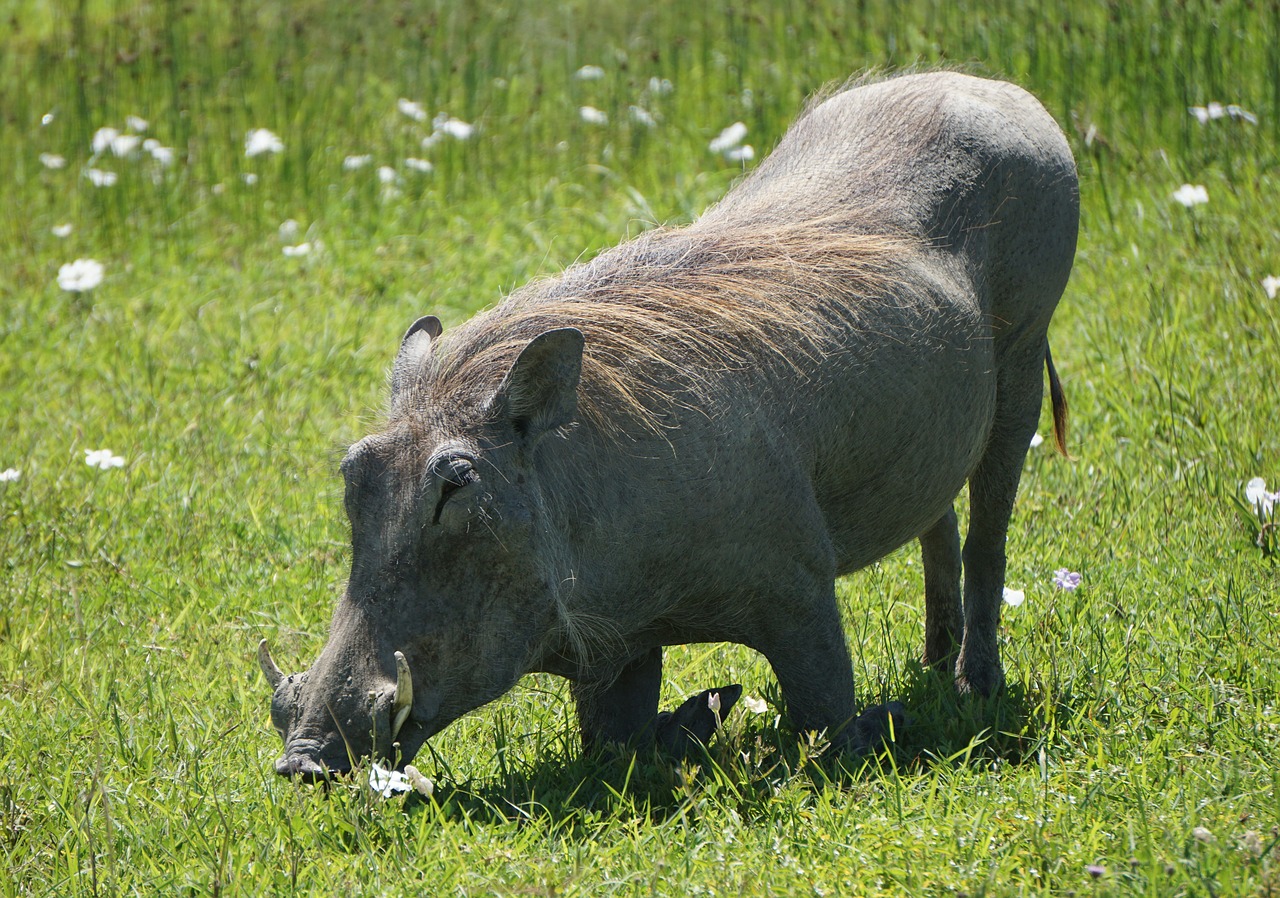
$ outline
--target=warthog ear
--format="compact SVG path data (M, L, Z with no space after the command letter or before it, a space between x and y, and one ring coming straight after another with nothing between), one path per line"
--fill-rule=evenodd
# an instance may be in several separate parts
M545 332L532 340L520 353L495 395L495 404L514 424L518 432L530 438L535 438L555 428L568 424L574 419L577 409L577 389L581 372L584 338L583 333L575 328L562 328Z
M442 326L438 318L431 314L417 319L404 334L392 371L392 393L393 403L419 370L424 359L430 356L434 342L442 332Z

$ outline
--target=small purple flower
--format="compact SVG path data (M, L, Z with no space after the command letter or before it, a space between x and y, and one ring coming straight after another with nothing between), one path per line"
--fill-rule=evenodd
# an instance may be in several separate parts
M1094 879L1098 879L1105 875L1107 871L1103 865L1086 865L1086 872Z
M1053 583L1057 588L1069 591L1077 589L1081 585L1082 578L1080 573L1071 571L1066 568L1060 568L1055 571L1053 577Z

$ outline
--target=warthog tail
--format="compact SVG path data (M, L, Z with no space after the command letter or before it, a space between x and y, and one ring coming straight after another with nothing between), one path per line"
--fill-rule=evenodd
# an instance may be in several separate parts
M1055 444L1059 452L1066 458L1072 458L1067 448L1067 439L1069 410L1067 400L1052 360L1051 352L1046 342L1045 360L1048 374L1049 386L1053 415Z

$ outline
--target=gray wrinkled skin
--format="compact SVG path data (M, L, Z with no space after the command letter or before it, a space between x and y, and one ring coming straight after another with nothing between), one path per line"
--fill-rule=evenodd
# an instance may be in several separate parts
M739 696L737 686L702 692L672 713L658 714L663 645L725 640L751 646L770 660L794 723L856 750L873 741L890 714L900 728L901 706L860 709L834 591L835 579L919 538L925 571L925 661L953 671L958 688L989 695L1004 684L996 639L1005 567L1006 532L1024 459L1040 413L1049 321L1066 283L1075 251L1078 213L1076 169L1061 131L1037 101L1017 87L949 72L904 76L848 88L810 109L752 175L690 227L641 238L521 291L447 335L428 317L407 333L393 369L391 413L385 428L355 444L342 464L353 551L349 584L335 612L327 645L308 672L278 679L271 716L286 745L279 772L318 776L370 755L403 763L446 724L504 694L526 673L543 670L570 678L586 746L655 741L673 750L711 736L718 720L708 708L709 692L720 692L722 716ZM754 307L698 332L699 311L660 327L643 285L652 270L655 297L669 278L717 278L752 253L751 241L783 247L721 292L751 294L751 271L772 271ZM912 249L885 257L863 281L823 277L827 248L783 244L856 232L907 239ZM412 700L394 746L395 652L402 651L412 672ZM631 318L594 313L622 281L640 284ZM802 301L826 336L809 343L789 315ZM971 523L962 551L953 503L967 481ZM606 401L602 364L614 364L624 388ZM630 320L640 336L630 342L618 336ZM817 276L786 268L799 257ZM668 354L659 364L645 355L655 345ZM571 298L592 291L593 307Z

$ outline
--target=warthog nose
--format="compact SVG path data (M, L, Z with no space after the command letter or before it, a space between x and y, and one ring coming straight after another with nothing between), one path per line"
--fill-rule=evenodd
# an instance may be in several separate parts
M300 755L287 755L278 759L275 763L275 771L282 776L298 777L309 782L325 779L332 773L338 772L308 757Z

